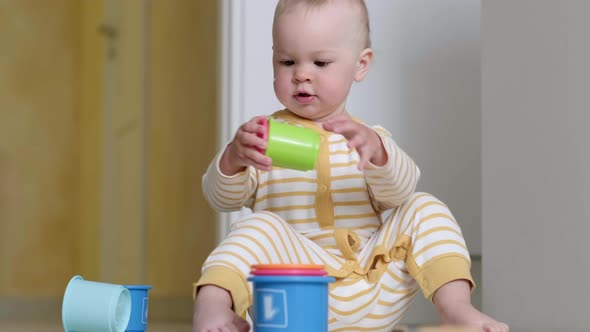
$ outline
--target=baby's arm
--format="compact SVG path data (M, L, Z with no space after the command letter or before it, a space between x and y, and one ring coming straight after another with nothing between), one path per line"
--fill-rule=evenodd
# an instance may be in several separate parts
M239 173L229 176L225 175L221 170L219 164L223 152L222 150L211 163L208 168L202 179L202 188L204 196L212 208L218 211L223 212L235 211L246 205L256 189L257 183L256 173L254 169L250 167Z
M412 159L400 148L393 141L390 134L384 128L370 128L354 120L347 114L341 114L323 123L324 129L344 136L348 141L348 147L356 149L360 157L358 168L365 171L365 178L376 207L379 212L396 207L405 202L415 190L420 174L418 167Z
M380 211L387 210L399 206L407 200L414 192L420 177L420 171L413 159L406 154L393 140L388 132L384 128L377 127L373 129L378 135L388 157L387 163L381 166L370 164L365 168L365 178L372 197L374 199L376 208Z
M439 315L442 324L475 326L479 327L486 332L508 332L509 328L507 324L497 321L481 312L472 306L470 296L470 285L468 281L464 280L454 280L440 287L433 295L433 302Z
M270 170L271 160L256 149L266 149L266 142L256 135L265 129L257 123L260 117L256 117L240 126L233 139L213 161L203 177L202 184L204 196L212 207L217 210L223 212L238 210L247 204L257 187L257 178L255 168L263 170Z

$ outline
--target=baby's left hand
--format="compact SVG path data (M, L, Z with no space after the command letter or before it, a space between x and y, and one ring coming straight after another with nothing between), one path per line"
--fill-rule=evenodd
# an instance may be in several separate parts
M347 114L341 114L323 123L323 128L328 131L343 135L348 141L348 148L355 148L359 154L360 158L358 165L358 170L363 170L368 162L370 162L377 166L384 166L387 162L387 153L377 133L372 129L355 121Z

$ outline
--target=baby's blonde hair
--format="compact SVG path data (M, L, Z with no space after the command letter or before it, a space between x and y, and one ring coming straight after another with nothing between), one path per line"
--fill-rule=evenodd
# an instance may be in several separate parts
M290 9L295 7L300 4L305 5L308 9L320 7L332 1L345 1L343 0L279 0L275 10L274 16L273 27L273 33L274 35L276 21L280 16ZM357 5L360 11L360 15L361 25L363 29L364 41L364 47L367 48L371 47L370 30L368 11L364 0L348 0Z

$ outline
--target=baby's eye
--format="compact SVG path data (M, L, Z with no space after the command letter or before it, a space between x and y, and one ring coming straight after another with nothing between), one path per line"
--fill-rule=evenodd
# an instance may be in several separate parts
M327 61L315 61L314 64L319 67L325 67L330 63Z
M291 66L295 63L294 62L293 60L281 60L280 63L282 65L287 66Z

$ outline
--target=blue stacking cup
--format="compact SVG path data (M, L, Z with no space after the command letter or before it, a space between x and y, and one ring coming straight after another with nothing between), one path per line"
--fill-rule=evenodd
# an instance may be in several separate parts
M258 276L249 276L248 280L253 282L253 301L252 314L254 331L259 332L328 332L328 284L335 281L334 277L322 276Z
M126 285L125 288L127 288L131 295L131 313L129 322L125 332L142 332L147 329L148 313L148 291L153 287L148 285Z
M129 321L131 309L131 297L129 292L124 286L105 283L89 281L84 280L81 276L74 276L69 282L65 291L62 306L62 321L65 332L81 331L82 332L123 332Z

